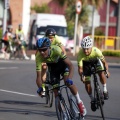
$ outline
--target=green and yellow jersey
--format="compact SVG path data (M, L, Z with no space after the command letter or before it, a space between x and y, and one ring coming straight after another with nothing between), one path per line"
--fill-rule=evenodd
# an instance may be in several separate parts
M41 71L42 69L42 63L56 63L60 60L63 60L67 58L66 54L63 53L60 47L55 45L51 45L50 50L50 54L48 58L44 58L40 55L39 51L37 51L36 56L36 71Z
M61 42L61 40L59 36L55 35L54 39L51 43L51 45L54 45L63 46Z
M77 60L78 66L82 67L83 65L83 61L87 61L99 58L99 59L103 60L104 58L103 54L102 53L98 48L94 47L92 47L92 50L89 56L86 56L83 51L83 49L80 50L78 54Z

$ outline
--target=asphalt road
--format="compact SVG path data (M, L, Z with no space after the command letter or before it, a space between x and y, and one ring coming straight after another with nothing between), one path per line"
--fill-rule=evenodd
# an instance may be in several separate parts
M54 104L52 108L49 108L46 106L44 98L40 98L36 93L37 88L35 79L36 79L35 65L34 61L8 61L0 60L0 120L49 120L57 120L57 119L54 106ZM119 78L120 70L120 65L118 64L109 64L109 67L111 75L109 79L107 81L107 85L110 96L109 100L105 101L104 110L106 120L120 120L120 96L119 91L120 93L120 86L119 88L120 82L120 76ZM95 111L97 112L92 112L90 108L90 100L85 90L84 85L79 79L79 77L77 71L77 66L76 62L73 62L75 68L74 77L74 84L76 84L78 88L80 95L81 99L83 100L85 105L87 109L87 115L85 119L86 120L102 120L100 112L100 110Z

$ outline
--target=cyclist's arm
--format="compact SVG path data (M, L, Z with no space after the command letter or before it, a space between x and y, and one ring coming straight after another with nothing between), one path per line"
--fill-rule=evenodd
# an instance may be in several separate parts
M55 44L57 45L62 49L63 53L67 54L66 53L66 52L65 48L61 42L61 38L59 36L55 35Z
M77 58L78 69L78 73L80 77L81 81L83 81L83 58L81 54L81 51L80 51Z
M36 79L36 83L38 87L38 88L42 86L41 73L41 71L36 71L36 75L37 75Z
M78 72L81 78L82 78L83 72L83 67L79 66L78 67Z
M74 68L72 62L68 59L70 58L66 58L65 60L64 58L64 62L68 65L69 70L69 74L68 78L72 79L73 75Z
M60 46L60 47L62 50L65 55L66 53L66 51L64 46Z
M17 41L18 39L18 30L16 30L15 34Z
M39 52L37 51L35 55L36 59L36 76L37 74L36 79L36 83L38 87L41 87L42 83L42 75L41 77L42 70L41 66L42 64L39 57Z
M105 59L103 59L102 62L106 70L108 71L108 65Z

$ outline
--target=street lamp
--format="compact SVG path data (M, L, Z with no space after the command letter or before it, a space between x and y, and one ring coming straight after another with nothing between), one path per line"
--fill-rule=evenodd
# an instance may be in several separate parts
M78 18L79 15L81 11L82 5L81 1L79 0L77 0L76 3L76 13L75 24L74 37L74 43L73 56L75 56L76 52L76 42L77 32Z

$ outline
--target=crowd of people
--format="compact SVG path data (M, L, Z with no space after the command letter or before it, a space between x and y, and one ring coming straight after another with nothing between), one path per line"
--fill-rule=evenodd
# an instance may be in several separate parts
M5 59L9 59L8 52L10 52L14 54L16 54L17 50L17 49L21 50L22 55L24 59L29 60L29 58L26 54L26 48L25 50L27 43L27 42L25 38L23 29L22 28L22 24L19 24L17 29L16 30L14 34L13 31L13 26L11 25L9 25L8 24L7 29L4 34L2 38L2 45L1 52L4 53L4 57Z

